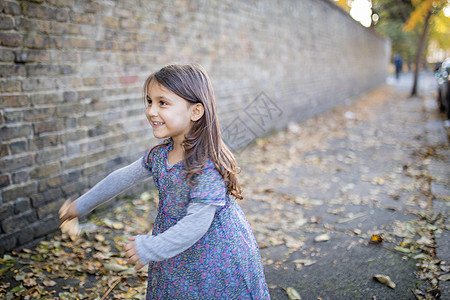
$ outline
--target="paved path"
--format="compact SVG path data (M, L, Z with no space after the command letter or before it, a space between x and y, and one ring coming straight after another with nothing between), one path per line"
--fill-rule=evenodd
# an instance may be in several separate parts
M431 74L423 75L419 90L424 97L407 98L412 78L408 73L398 81L389 78L389 84L354 99L349 99L347 105L299 124L291 124L287 131L259 140L238 156L242 170L245 200L240 202L251 224L259 243L272 299L286 299L296 291L304 299L415 299L415 294L437 295L439 287L443 299L450 299L448 281L444 281L449 263L449 234L448 213L450 189L449 174L450 155L447 138L432 95L435 85ZM27 296L51 299L99 299L108 294L107 299L144 299L147 278L145 270L136 274L127 266L122 247L128 236L148 233L155 215L154 192L148 197L130 199L118 207L97 212L82 220L83 236L74 242L57 234L36 246L0 257L0 296L10 299ZM388 275L396 285L394 290L374 280L372 276L377 274ZM373 236L383 241L376 244L369 242Z
M432 95L435 87L432 74L421 74L420 97L408 98L412 80L411 74L404 74L399 81L390 78L387 85L352 100L345 106L297 125L291 124L290 130L259 141L255 146L246 149L239 158L243 167L247 199L242 204L255 232L262 251L267 280L273 299L288 299L286 288L294 288L303 299L413 299L422 292L437 286L436 278L444 273L438 266L434 248L440 258L448 261L449 235L447 222L450 191L450 155L447 138ZM394 290L372 279L375 274L388 275L396 285ZM379 244L369 243L373 234L379 234L385 239ZM417 263L438 268L432 272L426 268L415 267ZM442 292L448 294L448 282L441 282ZM438 293L436 288L428 294ZM419 279L414 273L421 273Z

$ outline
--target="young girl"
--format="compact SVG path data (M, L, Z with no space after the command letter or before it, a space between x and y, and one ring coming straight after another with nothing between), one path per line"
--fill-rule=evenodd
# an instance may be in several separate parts
M96 207L134 184L152 176L159 193L159 205L152 235L139 235L129 238L131 242L124 247L129 263L136 263L136 271L149 263L147 299L270 299L258 247L250 227L236 200L242 198L235 159L222 140L217 119L214 93L208 76L201 67L190 65L170 65L149 76L145 83L144 90L147 103L146 116L152 127L154 136L165 140L151 149L142 159L112 173L71 204L61 218L61 222L86 214Z

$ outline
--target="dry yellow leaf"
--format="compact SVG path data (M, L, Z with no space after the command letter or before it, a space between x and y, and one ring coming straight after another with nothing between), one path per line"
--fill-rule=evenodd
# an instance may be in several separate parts
M383 238L381 234L372 234L371 238L371 242L374 243L381 243L383 242Z
M287 295L290 300L301 300L301 297L299 293L292 287L288 287L286 290Z
M373 278L379 281L379 282L384 284L389 287L393 289L395 289L396 285L390 278L389 276L380 274L375 274L377 275L373 275Z

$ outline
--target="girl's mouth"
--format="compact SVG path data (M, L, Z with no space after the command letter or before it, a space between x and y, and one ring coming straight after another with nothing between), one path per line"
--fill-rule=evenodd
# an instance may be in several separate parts
M152 121L151 123L153 127L159 127L165 124L162 122L156 122Z

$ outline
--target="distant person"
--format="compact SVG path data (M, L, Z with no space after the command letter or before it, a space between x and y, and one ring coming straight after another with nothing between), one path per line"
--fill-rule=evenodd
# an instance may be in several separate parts
M399 79L401 71L402 71L403 60L400 54L396 54L394 57L394 61L395 69L396 79Z
M136 263L136 271L149 263L149 273L147 293L147 299L270 299L258 246L249 224L236 200L243 198L237 175L238 169L236 160L221 138L216 110L216 105L211 83L205 71L200 67L192 65L170 65L147 77L144 89L147 105L146 116L153 129L153 135L163 141L154 147L142 158L127 166L112 173L71 204L68 210L61 217L62 222L85 215L97 206L131 186L152 176L159 193L158 212L151 235L139 235L128 238L131 242L124 246L125 256L130 264Z

